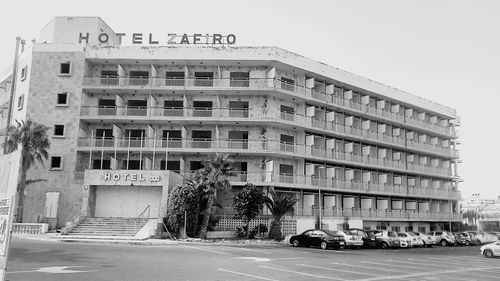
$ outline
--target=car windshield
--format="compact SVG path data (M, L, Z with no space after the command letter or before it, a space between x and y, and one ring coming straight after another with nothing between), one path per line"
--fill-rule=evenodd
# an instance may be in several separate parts
M419 236L415 233L409 232L408 234L411 236Z
M398 236L401 237L407 237L406 234L402 233L398 233Z
M345 234L344 232L336 230L324 230L324 232L331 236L340 236L338 235L344 236Z

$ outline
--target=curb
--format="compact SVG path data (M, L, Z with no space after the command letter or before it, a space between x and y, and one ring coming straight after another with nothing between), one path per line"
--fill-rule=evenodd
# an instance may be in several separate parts
M47 235L43 236L39 235L24 235L14 234L11 236L15 239L50 242L55 243L79 243L102 244L138 245L151 246L185 245L202 246L239 246L270 247L280 247L287 246L286 240L280 242L268 240L203 240L199 239L185 240L155 239L137 240L102 239L74 238L64 239L64 236L58 235Z

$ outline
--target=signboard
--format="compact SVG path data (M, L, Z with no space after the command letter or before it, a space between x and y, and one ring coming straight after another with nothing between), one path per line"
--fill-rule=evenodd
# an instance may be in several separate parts
M146 181L146 177L144 174L140 173L105 173L104 176L104 181L129 181L133 182L140 181ZM149 179L150 182L159 182L160 180L160 176L158 175L150 175L148 179Z
M156 36L151 33L146 34L142 33L134 33L130 34L122 33L111 34L112 37L117 36L119 45L125 42L124 39L128 42L134 45L178 45L176 44L185 45L234 45L236 42L236 36L233 34L224 35L215 33L216 34L185 34L170 33L160 36ZM99 43L104 44L109 43L110 35L106 33L92 34L88 33L79 33L78 43L89 43L89 39L93 37L97 39Z
M7 263L8 254L10 239L10 235L12 227L13 207L14 199L13 195L8 197L0 197L0 280L5 280L5 274Z

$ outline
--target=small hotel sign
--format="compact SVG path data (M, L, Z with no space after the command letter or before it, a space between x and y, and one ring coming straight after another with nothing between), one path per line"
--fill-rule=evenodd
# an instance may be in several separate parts
M186 34L168 33L166 37L165 36L161 37L162 41L162 44L173 45L179 44L184 45L232 45L236 43L236 36L232 34L225 35L221 34ZM151 33L147 34L139 33L132 33L131 35L124 33L116 33L119 43L122 44L124 36L134 45L159 45L160 41ZM89 43L89 38L92 36L96 36L97 40L102 44L109 43L110 35L106 33L101 33L96 35L92 35L88 33L79 33L78 43Z
M146 181L146 177L142 174L138 173L107 173L105 174L104 175L104 181L129 181L133 182L142 181L140 182ZM151 175L148 180L151 182L159 182L160 180L160 176L155 175Z

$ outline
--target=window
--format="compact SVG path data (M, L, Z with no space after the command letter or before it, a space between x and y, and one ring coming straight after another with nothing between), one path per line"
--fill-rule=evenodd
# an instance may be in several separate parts
M419 226L418 228L418 232L422 233L426 233L426 228L424 225L423 227Z
M28 66L24 66L21 70L20 77L21 81L24 81L25 80L27 76Z
M60 156L52 156L51 158L50 165L50 169L62 169L62 157Z
M230 86L233 87L249 87L249 72L231 72L230 75Z
M214 76L213 72L195 72L195 77L194 86L213 86L213 82Z
M20 110L23 108L24 100L24 95L20 95L18 98L17 103L17 109Z
M54 125L54 136L60 137L64 137L65 133L65 126L63 125Z
M62 75L70 75L71 73L71 63L69 62L63 62L65 63L61 63L60 66L59 74Z
M111 169L111 160L107 159L94 159L93 162L92 168L95 169L103 170L107 170Z
M392 226L391 229L395 232L400 232L400 226Z
M67 101L68 93L66 92L62 93L58 93L57 96L57 106L67 106L68 104L68 99Z

